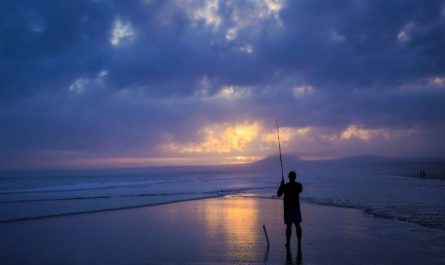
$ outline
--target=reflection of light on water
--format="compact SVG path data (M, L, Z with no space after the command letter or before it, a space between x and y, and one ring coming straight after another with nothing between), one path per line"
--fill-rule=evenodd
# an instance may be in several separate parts
M258 202L254 200L239 198L232 198L229 200L207 200L205 207L205 215L208 231L210 238L222 239L225 247L226 248L220 251L225 251L227 256L235 260L255 259L256 249L259 244L260 235L259 231L260 225L258 221L259 212Z

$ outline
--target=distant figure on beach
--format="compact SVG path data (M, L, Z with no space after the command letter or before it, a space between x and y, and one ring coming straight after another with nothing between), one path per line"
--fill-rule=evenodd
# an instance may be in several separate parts
M298 241L298 249L302 248L301 247L301 243L302 231L300 224L302 220L300 208L299 195L302 191L302 184L295 181L297 176L296 172L290 171L288 175L289 182L285 184L283 178L277 191L277 196L280 197L284 194L283 203L284 201L284 221L286 225L286 247L289 248L290 246L290 240L292 232L292 224L295 224Z

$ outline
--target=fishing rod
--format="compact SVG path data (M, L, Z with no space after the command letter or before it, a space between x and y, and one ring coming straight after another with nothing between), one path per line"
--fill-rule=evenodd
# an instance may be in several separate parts
M277 135L279 147L279 153L281 168L282 177L282 181L284 181L284 177L283 164L282 160L281 147L279 133L279 131L278 120L276 116L276 121Z

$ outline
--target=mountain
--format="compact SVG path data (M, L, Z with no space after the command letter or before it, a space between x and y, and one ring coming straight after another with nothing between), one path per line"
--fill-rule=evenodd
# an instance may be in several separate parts
M314 172L320 173L339 172L357 172L376 174L405 176L414 177L418 177L421 170L425 170L428 178L432 178L445 179L445 159L441 158L396 158L380 156L353 156L336 159L324 160L304 160L295 155L282 155L284 174L286 176L288 171L293 170L303 173ZM278 155L269 157L245 166L250 171L272 174L281 174L280 157Z

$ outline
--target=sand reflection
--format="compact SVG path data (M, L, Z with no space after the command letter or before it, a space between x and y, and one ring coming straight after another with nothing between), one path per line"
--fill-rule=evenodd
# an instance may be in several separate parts
M259 223L259 206L257 200L242 198L229 198L226 200L207 200L205 206L205 215L208 235L210 238L222 240L223 245L226 256L233 260L254 260L259 258L256 256L261 238L261 226Z

